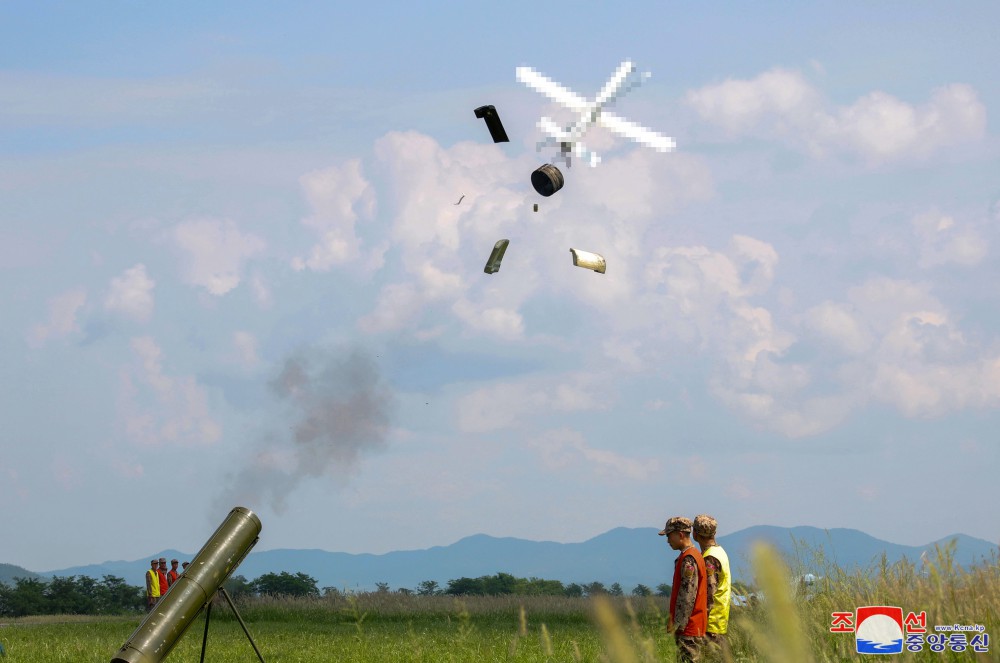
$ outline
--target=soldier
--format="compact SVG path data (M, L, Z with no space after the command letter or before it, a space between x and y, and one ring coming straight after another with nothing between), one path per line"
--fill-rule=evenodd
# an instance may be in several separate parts
M168 586L174 584L179 576L178 571L178 567L179 561L176 559L171 559L171 568L166 575Z
M683 663L693 663L700 660L700 653L704 644L707 622L706 579L704 560L691 541L692 521L683 517L671 517L658 535L665 536L671 548L680 552L675 562L670 601L670 628L673 633L677 650L677 660Z
M158 567L157 572L159 580L160 592L161 597L166 594L169 587L169 584L167 578L167 563L165 558L161 557L158 561Z
M151 568L145 574L146 585L147 607L151 611L160 596L158 572L157 573L158 563L154 558L151 562Z
M712 656L719 656L722 650L728 651L726 640L731 597L731 578L729 561L726 552L716 543L717 521L710 515L703 514L695 517L693 525L694 538L700 546L705 564L707 595L708 618L706 632L706 643L712 651Z

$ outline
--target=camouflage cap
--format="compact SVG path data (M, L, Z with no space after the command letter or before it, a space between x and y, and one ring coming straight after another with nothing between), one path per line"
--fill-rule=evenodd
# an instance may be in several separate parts
M163 557L162 557L158 560L160 564L166 564L166 559Z
M659 532L659 535L664 536L675 531L686 532L690 532L692 528L692 521L684 517L679 516L669 518L666 522L664 529Z
M708 514L702 514L695 517L693 524L695 534L705 537L715 537L717 530L717 520Z

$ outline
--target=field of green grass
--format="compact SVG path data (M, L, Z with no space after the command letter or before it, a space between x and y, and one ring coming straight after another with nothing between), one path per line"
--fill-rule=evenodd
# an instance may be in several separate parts
M237 604L267 663L346 661L497 661L524 662L573 661L646 662L675 660L673 644L665 629L666 598L475 597L417 596L386 592L310 599L251 599ZM789 581L793 575L774 554L762 548L755 559L758 587L766 598L754 608L734 609L729 633L732 661L790 663L875 660L920 661L1000 661L1000 647L991 640L1000 635L1000 566L994 561L969 570L955 567L947 548L923 568L911 564L879 565L851 575L831 568L808 592ZM901 606L905 612L926 612L929 634L935 624L980 624L991 639L987 652L924 651L884 657L857 655L853 633L830 633L831 613L868 605ZM142 619L135 617L54 617L10 619L0 627L0 641L6 650L5 663L109 662ZM209 663L231 663L257 660L237 621L223 602L213 608L205 660ZM205 618L199 617L167 658L171 661L199 661ZM823 561L814 559L810 569Z

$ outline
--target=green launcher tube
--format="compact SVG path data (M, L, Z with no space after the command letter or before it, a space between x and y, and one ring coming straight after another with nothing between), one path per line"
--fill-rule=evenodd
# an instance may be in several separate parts
M225 581L238 566L256 543L262 528L260 520L250 509L236 506L193 559L187 569L172 585L117 653L110 663L157 663L163 661Z

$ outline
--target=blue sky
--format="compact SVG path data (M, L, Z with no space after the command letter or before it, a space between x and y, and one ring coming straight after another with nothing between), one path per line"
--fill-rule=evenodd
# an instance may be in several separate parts
M570 11L536 3L332 6L327 3L8 3L0 4L0 481L0 560L39 570L142 556L166 548L196 551L232 505L254 508L264 525L260 548L306 548L375 553L448 544L473 533L578 542L617 526L660 526L668 515L712 513L724 533L758 524L852 527L898 543L921 544L956 532L1000 540L995 474L1000 423L1000 146L993 125L999 102L995 3L841 3L836 6L578 4ZM564 190L542 199L530 187L529 173L554 155L535 151L538 117L573 118L514 78L515 67L528 65L591 98L626 57L654 76L615 105L617 113L676 139L677 151L665 155L594 129L585 139L604 159L597 168L564 167ZM512 142L494 145L474 107L495 104ZM601 253L609 265L603 275L572 267L569 247ZM499 273L482 273L492 245L503 237L511 241Z

